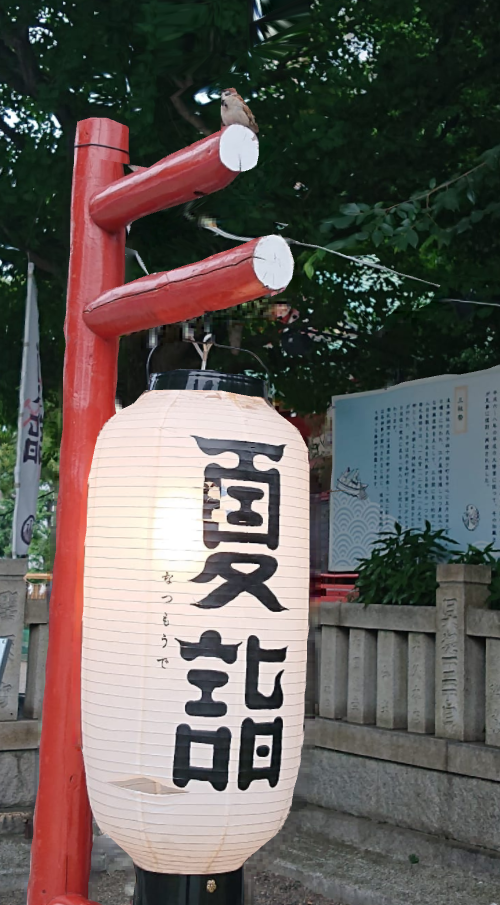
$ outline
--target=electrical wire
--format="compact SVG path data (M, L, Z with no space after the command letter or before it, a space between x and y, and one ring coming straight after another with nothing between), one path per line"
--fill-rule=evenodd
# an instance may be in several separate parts
M434 288L441 288L441 284L426 280L404 272L400 272L381 264L372 261L362 256L351 256L330 248L310 243L306 243L289 237L282 236L287 243L326 252L347 260L360 266L369 267L391 275L419 282ZM220 229L210 221L200 218L197 224L202 228L222 237L230 240L246 242L253 241L251 237L238 236ZM463 304L472 304L500 308L500 303L492 302L483 302L475 300L445 298L436 300L442 302L453 302Z
M0 518L4 518L9 516L9 515L13 514L15 507L15 503L13 503L9 509L3 510L0 509ZM52 491L48 491L43 494L40 494L36 499L39 500L54 494L55 492L53 489Z

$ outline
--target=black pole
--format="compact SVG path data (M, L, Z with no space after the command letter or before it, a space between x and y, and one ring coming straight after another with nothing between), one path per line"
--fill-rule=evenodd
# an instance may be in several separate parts
M229 873L200 875L180 875L155 873L135 866L136 880L133 905L244 905L243 868Z

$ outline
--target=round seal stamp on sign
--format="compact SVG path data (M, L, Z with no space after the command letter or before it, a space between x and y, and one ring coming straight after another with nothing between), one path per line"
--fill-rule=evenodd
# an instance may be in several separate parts
M480 519L480 514L478 508L474 505L468 504L462 517L463 524L468 531L474 531L477 527L479 523Z
M30 515L24 522L21 528L21 537L23 541L26 545L30 544L32 537L34 525L34 516Z

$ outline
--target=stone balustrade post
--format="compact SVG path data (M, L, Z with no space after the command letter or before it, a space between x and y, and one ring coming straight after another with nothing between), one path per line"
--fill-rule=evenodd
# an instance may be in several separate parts
M406 729L408 724L408 636L404 633L386 630L382 630L378 632L377 655L377 678L376 725L381 728L392 729Z
M485 644L483 639L467 635L467 610L471 608L486 608L492 569L487 566L456 564L441 564L437 566L436 623L436 733L438 737L464 741L480 741L484 739L485 716Z
M377 641L376 632L362 629L351 629L349 639L348 662L348 677L347 718L348 722L367 725L375 723L376 717L377 685Z
M30 719L40 719L42 712L42 707L45 684L45 674L48 645L48 624L39 624L30 626L27 671L26 688L23 713L24 717Z
M349 646L349 629L334 626L324 625L322 629L321 640L321 656L319 706L319 716L330 719L345 719L347 712L348 668Z
M26 589L24 577L27 571L27 560L23 558L19 559L8 559L0 558L0 637L8 637L12 641L8 657L8 661L5 669L0 687L0 721L16 720L18 715L18 702L20 678L22 643Z
M485 740L487 745L500 747L500 638L486 638L486 735Z
M408 638L408 731L416 733L434 735L435 723L435 640L434 635L418 632L410 632Z

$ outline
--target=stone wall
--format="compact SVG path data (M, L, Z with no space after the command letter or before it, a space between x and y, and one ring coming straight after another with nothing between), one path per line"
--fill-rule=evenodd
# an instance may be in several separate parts
M305 752L296 791L296 796L311 804L375 821L419 831L462 843L500 851L500 783L454 774L411 766L393 761L383 761L373 758L317 748Z
M439 565L436 606L418 608L332 603L322 604L321 615L319 714L313 725L313 749L305 752L296 794L312 804L500 851L500 613L486 608L491 570L486 566Z

